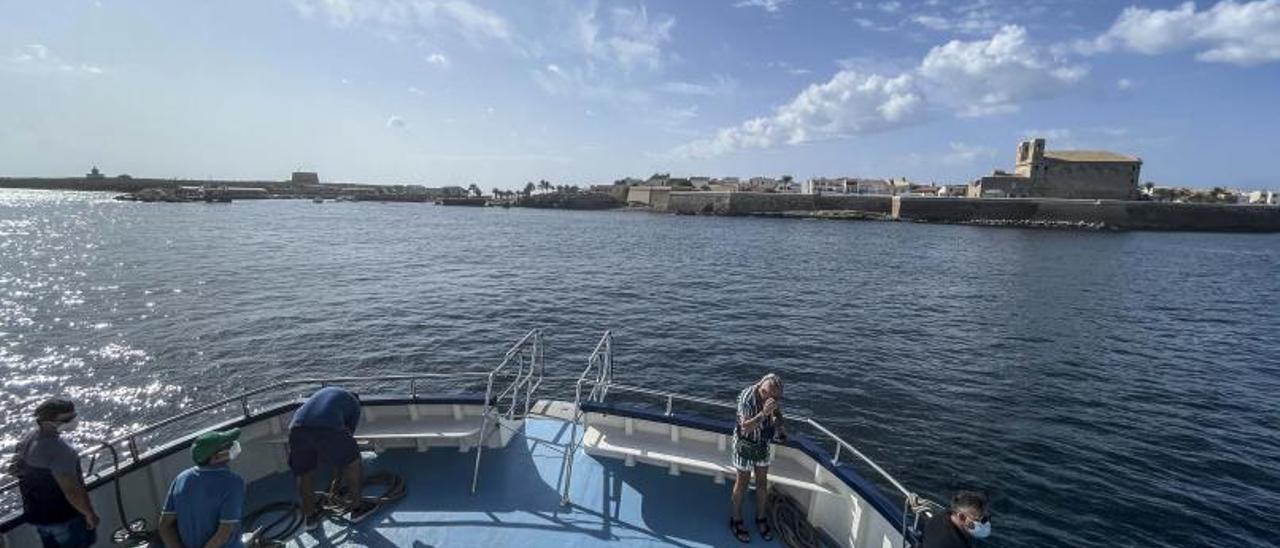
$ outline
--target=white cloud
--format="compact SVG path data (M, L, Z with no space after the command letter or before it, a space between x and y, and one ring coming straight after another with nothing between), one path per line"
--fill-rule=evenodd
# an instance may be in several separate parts
M911 16L909 20L925 28L936 31L955 32L965 34L978 35L991 33L999 29L1002 25L995 14L985 10L975 9L970 9L947 16L936 14L920 14Z
M1190 49L1197 50L1196 57L1199 61L1226 63L1244 66L1280 61L1280 0L1257 0L1241 3L1230 0L1223 0L1207 10L1198 11L1194 3L1186 2L1173 9L1126 8L1107 32L1092 40L1075 43L1075 49L1085 55L1121 50L1150 55L1155 55Z
M1058 62L1028 40L1026 29L1009 24L987 40L967 41L954 40L931 49L921 63L919 70L922 77L935 85L933 90L941 101L949 104L962 116L977 116L1017 111L1021 102L1060 94L1082 80L1088 71L1087 67Z
M1023 130L1022 135L1023 139L1036 138L1044 138L1047 140L1070 140L1073 136L1071 129L1059 128L1050 128L1048 129L1031 129Z
M772 68L779 68L784 70L788 74L795 76L799 76L808 74L812 71L808 69L794 66L784 61L772 61L766 64L766 66Z
M531 71L531 75L535 83L547 93L554 95L569 96L618 102L628 104L639 104L648 103L651 99L650 94L643 89L625 85L617 85L597 76L590 67L580 67L566 68L556 64L548 64L544 68Z
M733 5L736 7L758 7L763 9L768 12L773 13L778 12L785 5L791 1L789 0L742 0Z
M417 87L412 86L407 89L408 93L415 95L422 96L426 95L425 91Z
M387 119L386 123L386 127L392 129L404 129L407 125L406 121L400 116L392 115Z
M887 1L880 3L877 7L882 11L889 13L896 13L901 9L902 5L899 1Z
M949 19L935 15L918 15L911 18L914 22L932 30L946 30L950 29L952 25Z
M332 24L339 27L346 27L358 24L372 24L388 29L452 29L471 41L489 40L513 44L513 34L509 23L496 13L476 5L467 0L291 0L296 10L305 17L323 16Z
M50 50L47 46L40 44L30 44L15 50L8 59L9 67L20 72L49 73L95 76L107 72L102 67L86 64L81 64L65 61Z
M993 148L979 145L971 145L961 142L950 142L949 147L950 151L942 156L941 161L945 164L956 165L969 164L980 158L995 156L996 152Z
M739 125L721 129L713 136L683 145L673 151L677 156L702 157L724 154L744 149L773 147L888 130L918 123L932 107L950 111L959 116L978 116L1017 111L1021 102L1048 97L1064 92L1080 81L1088 71L1085 67L1068 65L1054 60L1028 40L1025 28L1007 25L988 40L950 42L932 49L915 67L901 71L883 71L897 76L884 76L878 71L859 70L850 65L837 73L827 82L809 86L788 103L776 109L771 115L754 118ZM982 153L980 150L952 147L956 158Z
M1117 88L1122 91L1128 90L1132 88L1134 84L1130 79L1126 78L1120 78L1117 82Z
M721 129L714 137L695 141L678 148L675 153L681 156L702 157L718 155L742 149L774 147L783 144L793 144L890 129L911 123L922 112L923 100L910 73L889 77L846 70L838 73L828 82L811 85L789 103L777 108L772 115L753 119L738 126Z
M429 55L426 60L429 64L444 68L450 67L450 60L445 54L438 52Z
M669 81L658 86L657 91L677 95L707 96L708 97L729 95L737 89L737 81L724 75L715 75L709 82L698 83L679 81Z
M438 9L449 19L458 24L470 34L478 34L502 41L509 41L511 37L510 28L505 19L490 11L463 0L451 0L438 4ZM430 4L431 2L423 2L419 1L418 4Z
M615 64L629 71L638 67L644 67L654 70L662 67L666 56L663 49L671 40L671 31L675 24L675 18L660 14L651 18L646 7L642 5L635 8L616 7L608 11L606 22L602 24L598 19L598 5L593 1L576 15L574 27L579 48L591 58Z

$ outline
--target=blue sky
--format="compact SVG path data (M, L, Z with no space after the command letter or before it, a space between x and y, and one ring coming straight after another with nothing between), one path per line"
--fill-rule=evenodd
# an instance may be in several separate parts
M961 182L1012 164L1016 141L1030 134L1047 137L1051 148L1101 148L1143 157L1143 179L1178 185L1280 188L1273 161L1280 153L1280 0L1208 3L1023 0L894 1L798 0L501 1L459 0L126 1L40 2L0 0L0 175L74 176L95 163L113 175L281 179L294 169L317 170L325 180L514 187L534 178L586 185L661 171L687 175L902 176L925 182Z

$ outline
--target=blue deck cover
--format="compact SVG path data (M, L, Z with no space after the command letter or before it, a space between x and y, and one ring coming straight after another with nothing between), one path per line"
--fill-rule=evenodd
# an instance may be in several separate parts
M610 544L633 546L742 546L730 535L727 524L731 484L717 485L710 477L693 474L669 476L666 469L642 464L628 468L619 460L591 457L579 451L575 456L570 507L560 506L562 448L567 444L570 430L567 422L550 419L530 419L505 449L484 450L478 493L469 494L475 453L440 447L421 454L410 449L389 450L366 462L367 472L388 469L406 478L408 496L351 529L327 522L322 532L303 533L289 545L299 547L348 545L387 548L523 546L582 547ZM294 500L292 478L282 474L250 484L248 510L273 501ZM750 492L743 513L749 525L755 514ZM762 541L751 526L754 546L778 545Z

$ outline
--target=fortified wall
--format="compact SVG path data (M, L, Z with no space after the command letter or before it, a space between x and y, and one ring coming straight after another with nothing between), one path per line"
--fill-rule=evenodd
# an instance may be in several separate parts
M884 218L922 222L989 224L1020 226L1091 226L1117 229L1280 232L1280 207L1259 205L1194 204L1113 200L1084 200L1037 198L945 198L910 196L858 195L819 195L730 192L672 192L652 205L655 210L679 214L748 215L826 211L843 211L873 214Z

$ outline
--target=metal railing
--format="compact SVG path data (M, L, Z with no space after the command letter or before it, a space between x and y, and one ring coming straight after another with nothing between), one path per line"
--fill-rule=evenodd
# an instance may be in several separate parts
M498 424L494 427L500 427L503 414L498 404L506 397L510 396L510 402L505 414L507 420L514 420L520 405L521 390L524 389L523 410L518 417L522 418L528 414L534 392L541 385L545 371L542 336L541 329L533 329L507 351L501 363L488 373L485 397L485 411L478 440L471 492L476 493L485 438L491 417ZM515 367L515 375L511 383L495 395L494 390L494 383L497 376L510 367Z
M570 439L571 449L576 448L576 429L580 426L585 430L585 414L581 409L582 402L601 403L609 392L618 393L628 393L657 398L665 401L665 415L671 416L675 402L691 403L736 411L736 405L722 400L687 395L669 391L617 383L613 381L612 358L612 338L610 332L606 332L579 379L575 391L574 411ZM919 520L924 510L936 510L942 506L911 491L871 458L812 417L785 413L784 418L790 422L796 422L809 426L833 445L830 462L833 467L840 465L842 454L848 453L875 472L879 478L896 490L903 500L902 533L904 546L909 545L908 526L913 531L919 531ZM566 457L564 491L562 495L562 504L569 504L569 479L572 468L571 450ZM582 386L591 384L584 400ZM601 362L607 364L607 368L598 366ZM590 376L593 370L599 372L594 376ZM603 351L604 357L598 357Z
M580 406L583 400L582 387L590 381L592 386L586 400L594 403L603 401L612 380L613 363L612 358L612 332L606 330L588 359L588 364L575 383L575 396L568 447L564 453L564 481L561 501L562 505L568 505L570 501L569 496L574 457L578 446L577 430L584 416Z
M238 413L227 418L249 418L254 414L249 399L268 393L288 393L297 388L311 386L318 388L338 384L407 382L410 399L417 400L419 396L419 381L485 381L486 395L483 405L485 418L477 447L483 447L485 431L490 417L496 418L503 414L510 418L515 418L515 411L523 405L524 413L528 412L529 402L544 377L543 351L541 330L533 329L505 354L502 362L490 371L471 371L447 373L423 373L362 376L321 377L283 380L200 405L100 442L80 452L79 458L89 461L85 471L86 483L112 475L96 472L101 453L109 449L122 448L120 463L115 469L136 463L151 449L159 448L177 441L180 437L145 447L139 441L181 421L199 416L207 418L210 413L234 406L238 407ZM0 485L0 506L16 487L19 482L15 479ZM495 382L500 380L500 374L509 369L515 363L515 376L506 384L498 383L499 392L494 396ZM509 405L504 413L500 412L499 402L508 397ZM277 398L266 406L276 405L290 400ZM478 475L480 454L477 450L476 471ZM473 479L473 493L477 483Z

